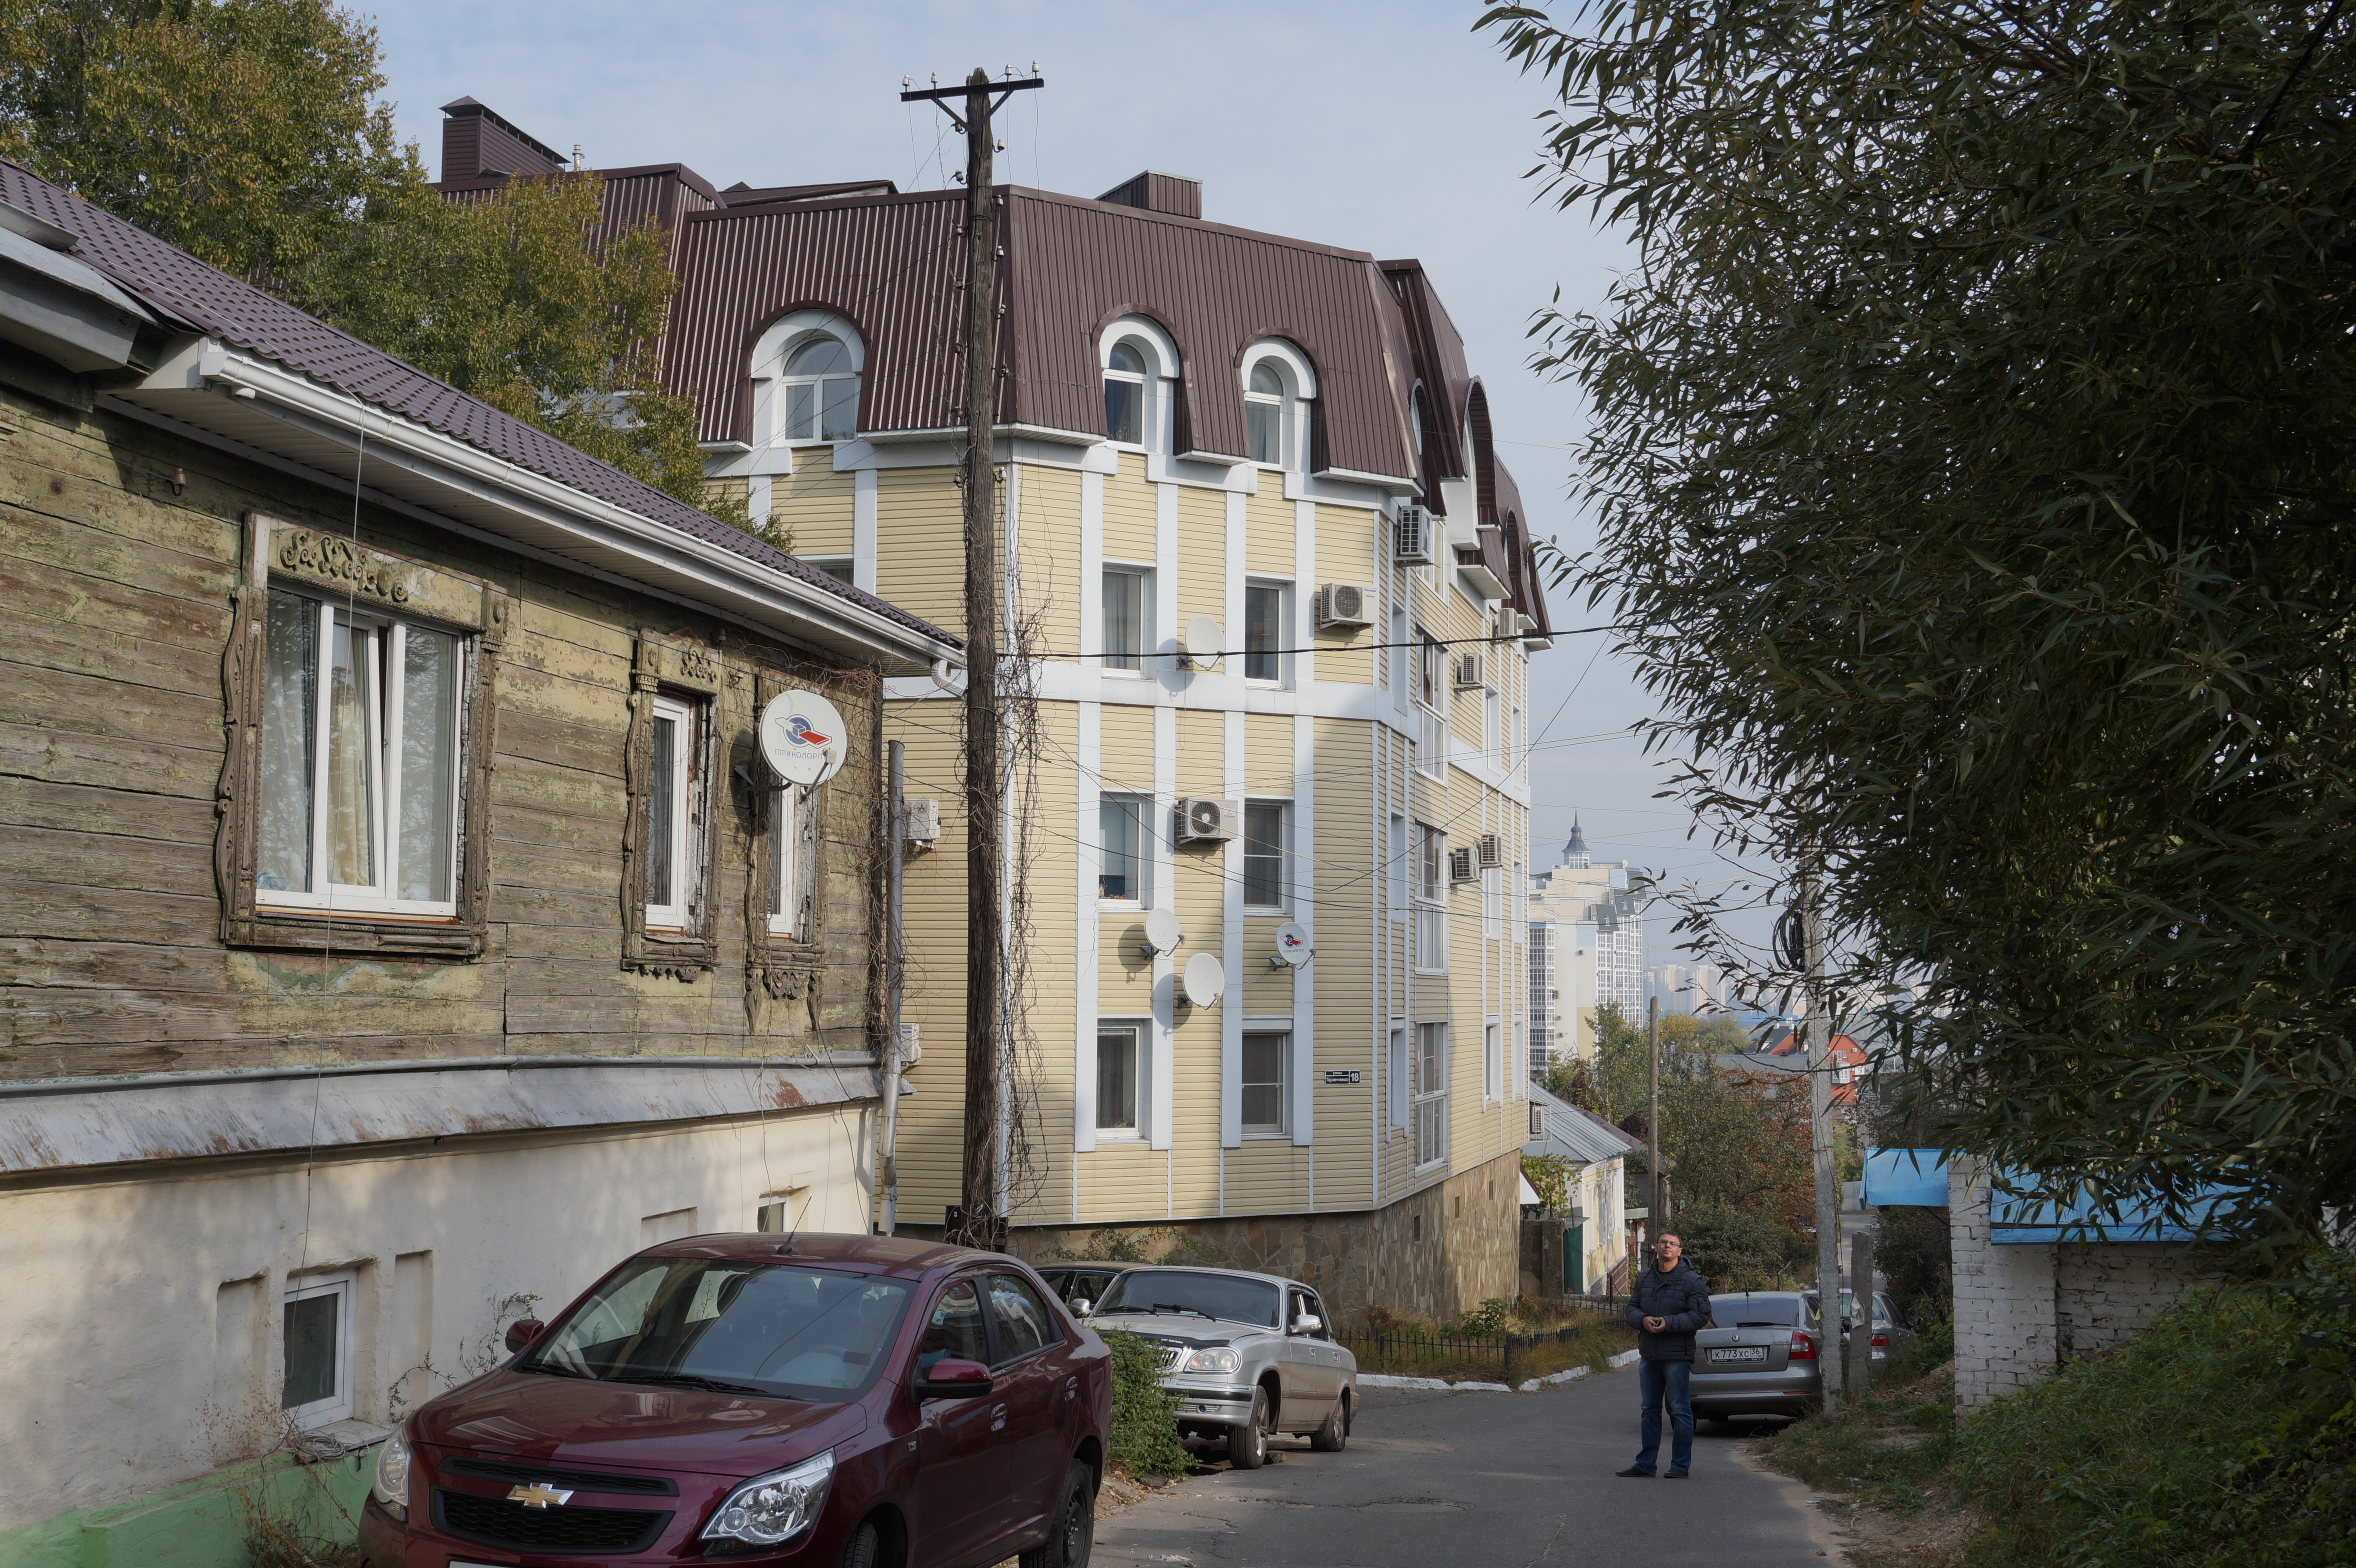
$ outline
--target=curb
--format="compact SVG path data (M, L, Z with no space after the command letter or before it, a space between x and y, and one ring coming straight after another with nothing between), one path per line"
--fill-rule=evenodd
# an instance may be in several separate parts
M1519 1385L1483 1381L1449 1382L1439 1379L1361 1373L1355 1380L1359 1387L1449 1392L1484 1392L1534 1393L1540 1390L1590 1375L1590 1369L1581 1367L1522 1381ZM1607 1370L1620 1370L1634 1362L1641 1353L1633 1349L1612 1356L1606 1363Z

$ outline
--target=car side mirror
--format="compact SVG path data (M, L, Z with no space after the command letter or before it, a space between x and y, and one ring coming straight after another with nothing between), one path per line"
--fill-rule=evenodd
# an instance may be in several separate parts
M1293 1332L1302 1334L1315 1333L1323 1328L1322 1318L1313 1314L1301 1314L1293 1320Z
M937 1398L966 1399L987 1396L993 1391L993 1381L987 1368L975 1361L946 1357L928 1369L920 1369L913 1390L919 1401Z
M1086 1317L1091 1314L1095 1304L1088 1299L1081 1296L1069 1304L1076 1317Z
M509 1325L505 1331L505 1344L510 1353L519 1352L532 1344L544 1334L547 1326L541 1320L526 1318L519 1320Z

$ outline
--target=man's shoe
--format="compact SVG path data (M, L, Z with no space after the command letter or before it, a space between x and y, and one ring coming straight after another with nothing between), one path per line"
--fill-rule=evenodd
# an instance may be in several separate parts
M1653 1478L1655 1475L1655 1470L1633 1466L1615 1472L1618 1477Z
M1682 1469L1671 1469L1665 1473L1665 1478L1688 1478L1689 1471Z

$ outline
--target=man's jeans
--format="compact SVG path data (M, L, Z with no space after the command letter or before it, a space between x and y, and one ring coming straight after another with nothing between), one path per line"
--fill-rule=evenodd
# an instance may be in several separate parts
M1690 1469L1694 1428L1689 1392L1691 1365L1689 1361L1642 1360L1639 1363L1639 1385L1642 1403L1641 1424L1642 1447L1634 1461L1634 1467L1647 1471L1655 1469L1661 1435L1661 1408L1665 1392L1673 1427L1670 1469L1680 1472Z

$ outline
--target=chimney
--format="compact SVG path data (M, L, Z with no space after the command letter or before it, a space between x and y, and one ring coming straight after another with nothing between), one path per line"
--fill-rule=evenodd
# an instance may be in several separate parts
M444 182L465 181L487 176L546 177L564 171L568 165L562 155L468 96L443 106L444 122L441 177Z
M1098 201L1194 219L1201 219L1201 181L1148 170L1099 196Z

